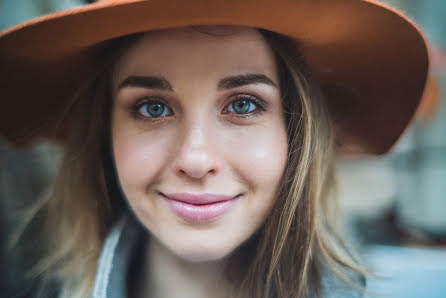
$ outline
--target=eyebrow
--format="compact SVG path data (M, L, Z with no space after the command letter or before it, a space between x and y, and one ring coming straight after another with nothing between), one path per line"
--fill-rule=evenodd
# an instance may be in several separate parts
M269 78L265 75L261 74L243 74L245 75L240 75L230 76L223 79L219 81L218 85L217 90L221 91L222 90L230 89L246 85L255 84L265 84L277 88L277 85Z
M126 87L141 87L151 89L156 89L160 90L173 91L173 89L169 82L165 79L161 77L151 76L130 76L124 80L118 87L118 90L123 88Z
M240 75L237 75L226 77L219 81L217 86L217 90L220 91L234 88L252 84L265 84L277 88L277 85L269 78L263 74L244 74ZM118 86L118 90L119 90L125 87L141 87L151 89L155 89L169 91L173 91L173 88L169 82L165 79L161 77L153 76L129 76Z

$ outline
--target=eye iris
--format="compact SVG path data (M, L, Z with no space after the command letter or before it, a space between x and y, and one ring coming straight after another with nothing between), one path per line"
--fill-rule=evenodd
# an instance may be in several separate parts
M165 109L164 105L160 103L152 103L147 105L146 109L149 114L154 117L158 117L158 116L162 115Z
M250 106L250 102L246 100L239 100L232 103L232 106L235 112L242 114L247 113L249 110Z

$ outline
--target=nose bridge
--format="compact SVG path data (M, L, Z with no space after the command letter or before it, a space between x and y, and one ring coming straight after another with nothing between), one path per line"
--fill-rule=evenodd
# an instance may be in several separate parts
M189 149L203 149L202 147L206 145L206 132L207 134L206 124L205 120L195 119L189 124L184 126L184 146L188 147L192 147Z
M216 143L212 141L213 138L211 126L208 117L195 117L189 121L183 123L183 127L180 131L178 146L178 150L176 150L176 154L173 165L175 172L180 175L185 175L194 178L201 178L210 173L216 174L219 169L219 163L215 148Z

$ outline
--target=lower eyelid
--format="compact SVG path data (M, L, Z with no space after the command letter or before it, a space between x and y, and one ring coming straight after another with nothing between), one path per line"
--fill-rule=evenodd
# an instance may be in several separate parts
M237 114L233 116L234 118L243 119L255 118L260 116L262 115L262 111L258 111L256 112L252 112L245 114Z
M137 123L146 124L151 125L149 124L154 124L161 123L170 119L171 119L171 116L152 117L145 117L137 113L131 113L133 114L132 117Z

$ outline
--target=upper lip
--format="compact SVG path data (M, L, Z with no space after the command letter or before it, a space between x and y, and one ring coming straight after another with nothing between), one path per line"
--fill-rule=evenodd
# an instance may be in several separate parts
M162 193L160 194L170 199L181 201L186 203L198 205L203 204L207 204L230 200L235 198L237 196L230 196L217 194L205 193L201 194L181 193L168 193L166 194Z

